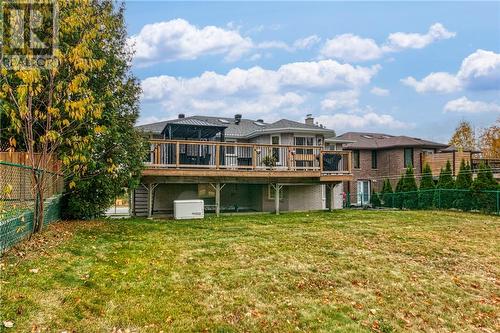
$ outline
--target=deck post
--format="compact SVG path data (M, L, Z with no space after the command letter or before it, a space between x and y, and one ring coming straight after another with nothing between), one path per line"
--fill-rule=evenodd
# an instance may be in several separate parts
M328 184L328 186L330 190L330 205L329 210L332 212L334 209L334 191L335 185L333 184Z
M275 184L271 184L271 187L274 189L275 193L275 214L278 215L280 214L280 192L283 186L284 185L280 185L277 183Z
M216 183L214 184L210 183L210 185L214 188L215 192L215 206L216 216L219 217L220 215L220 194L225 185L226 184Z
M153 184L151 183L149 183L147 189L148 187L148 202L147 200L148 206L148 218L150 218L152 217L153 201Z

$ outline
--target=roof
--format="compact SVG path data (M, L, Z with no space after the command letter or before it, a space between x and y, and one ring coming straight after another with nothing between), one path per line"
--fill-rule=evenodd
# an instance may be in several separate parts
M273 123L258 122L255 120L242 118L238 125L233 118L209 116L200 116L198 115L189 117L138 126L136 128L145 132L149 132L155 134L161 134L163 130L168 124L183 123L191 123L195 126L208 126L203 124L209 124L212 126L225 127L225 136L232 138L250 138L264 134L287 132L301 132L322 134L328 136L335 136L335 131L315 125L310 125L286 119L282 119Z
M410 147L431 148L442 149L448 147L448 145L417 138L405 136L396 136L387 134L379 133L353 132L347 132L337 137L338 139L355 141L352 143L347 143L345 146L346 149L386 149L398 147Z

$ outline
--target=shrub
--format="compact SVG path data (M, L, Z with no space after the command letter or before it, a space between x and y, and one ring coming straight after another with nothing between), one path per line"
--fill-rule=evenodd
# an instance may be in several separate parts
M404 175L403 180L401 187L403 194L403 198L402 207L412 209L418 208L418 189L413 169L412 167L408 167Z
M385 207L390 207L394 206L392 201L394 196L392 187L391 183L389 179L387 179L384 181L381 198L382 204Z
M379 194L373 190L372 193L371 197L370 202L373 208L374 207L379 207L381 206L381 202Z
M455 188L451 167L450 161L448 160L445 168L441 170L439 178L434 197L434 206L437 208L443 208L445 209L453 207L453 203L454 193L450 190Z
M486 191L490 191L499 190L499 186L493 176L491 168L483 163L481 163L479 168L477 178L472 182L473 208L488 213L496 211L497 207L496 198L496 192L483 192Z
M400 208L400 210L403 206L403 194L400 192L403 192L404 174L403 174L398 181L395 190L393 197L393 207L396 208Z
M455 184L456 191L453 206L458 209L466 211L470 210L472 207L472 198L471 193L472 177L471 168L469 164L462 160L461 163L459 172Z
M424 167L420 184L419 199L419 208L424 209L430 208L433 206L433 202L435 186L430 166L426 163Z

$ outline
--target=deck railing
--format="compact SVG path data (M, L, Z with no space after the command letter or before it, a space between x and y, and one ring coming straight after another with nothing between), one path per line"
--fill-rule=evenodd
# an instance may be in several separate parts
M350 151L333 151L325 150L319 146L297 146L225 142L176 140L151 140L151 147L148 161L145 162L149 168L203 169L230 170L250 170L297 171L320 171L324 173L340 173L347 174L351 172Z

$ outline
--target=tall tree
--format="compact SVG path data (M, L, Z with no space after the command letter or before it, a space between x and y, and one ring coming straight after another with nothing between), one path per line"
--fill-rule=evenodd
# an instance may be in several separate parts
M455 208L467 211L471 209L472 203L471 191L472 179L472 171L470 165L463 160L462 159L459 171L455 183L455 187L457 191L453 205Z
M434 197L434 206L437 208L451 208L453 205L454 194L452 190L455 188L455 185L452 173L450 160L448 160L445 168L441 170Z
M98 166L99 142L105 139L108 129L106 123L117 122L119 113L109 117L110 101L113 94L120 95L120 87L117 91L113 85L120 81L115 79L117 73L111 70L104 53L117 51L110 27L117 24L108 10L103 10L112 1L59 0L59 47L54 54L56 66L45 68L38 67L26 68L15 64L11 69L3 67L0 79L0 99L4 99L3 108L7 112L12 127L22 139L22 143L26 149L31 170L34 194L37 198L38 205L35 210L34 232L40 231L43 225L44 199L44 190L50 184L46 171L55 158L62 160L66 177L72 177L68 183L68 188L74 189L81 177ZM125 165L114 159L110 158L105 160L105 166L111 175ZM99 85L97 81L108 80L108 86ZM118 98L119 102L115 110L119 110L123 99ZM135 99L133 92L126 97ZM131 85L130 81L125 80L124 84ZM134 120L135 115L129 115ZM117 129L112 132L116 135Z
M471 188L473 192L473 207L478 210L486 212L492 212L496 210L497 200L497 193L492 192L496 190L500 190L500 187L494 178L491 168L487 164L481 163L479 168L477 172L477 177L473 182Z
M484 158L500 158L500 118L498 118L496 122L489 127L483 130L481 134L479 139L481 152Z
M423 209L430 208L432 207L434 194L435 186L433 178L432 171L428 163L427 162L424 166L422 173L422 177L420 182L419 195L419 207Z
M403 201L402 206L405 208L414 209L418 207L418 189L413 169L412 167L408 167L405 172L403 179L402 187L403 197Z
M391 183L389 179L386 179L384 182L382 192L382 203L384 207L391 207L393 204L392 199L393 201L393 196L394 196L392 187Z
M102 43L97 43L95 51L99 58L106 61L99 75L90 79L90 84L96 95L97 99L103 103L102 117L95 122L103 131L95 138L93 146L89 147L92 163L82 172L78 174L69 174L70 183L74 182L76 186L67 188L63 203L64 216L68 218L90 218L101 215L113 202L116 196L123 194L125 188L130 189L135 187L139 180L142 166L144 148L143 141L138 133L133 127L139 113L139 104L140 86L137 80L130 72L130 66L132 59L132 54L127 45L127 37L124 19L124 6L114 9L112 0L103 0L98 4L101 14L106 18L103 29L106 33L100 36Z
M472 126L469 122L465 121L461 121L457 127L449 142L450 145L454 146L458 149L465 150L473 150L476 146L476 140L475 133Z

